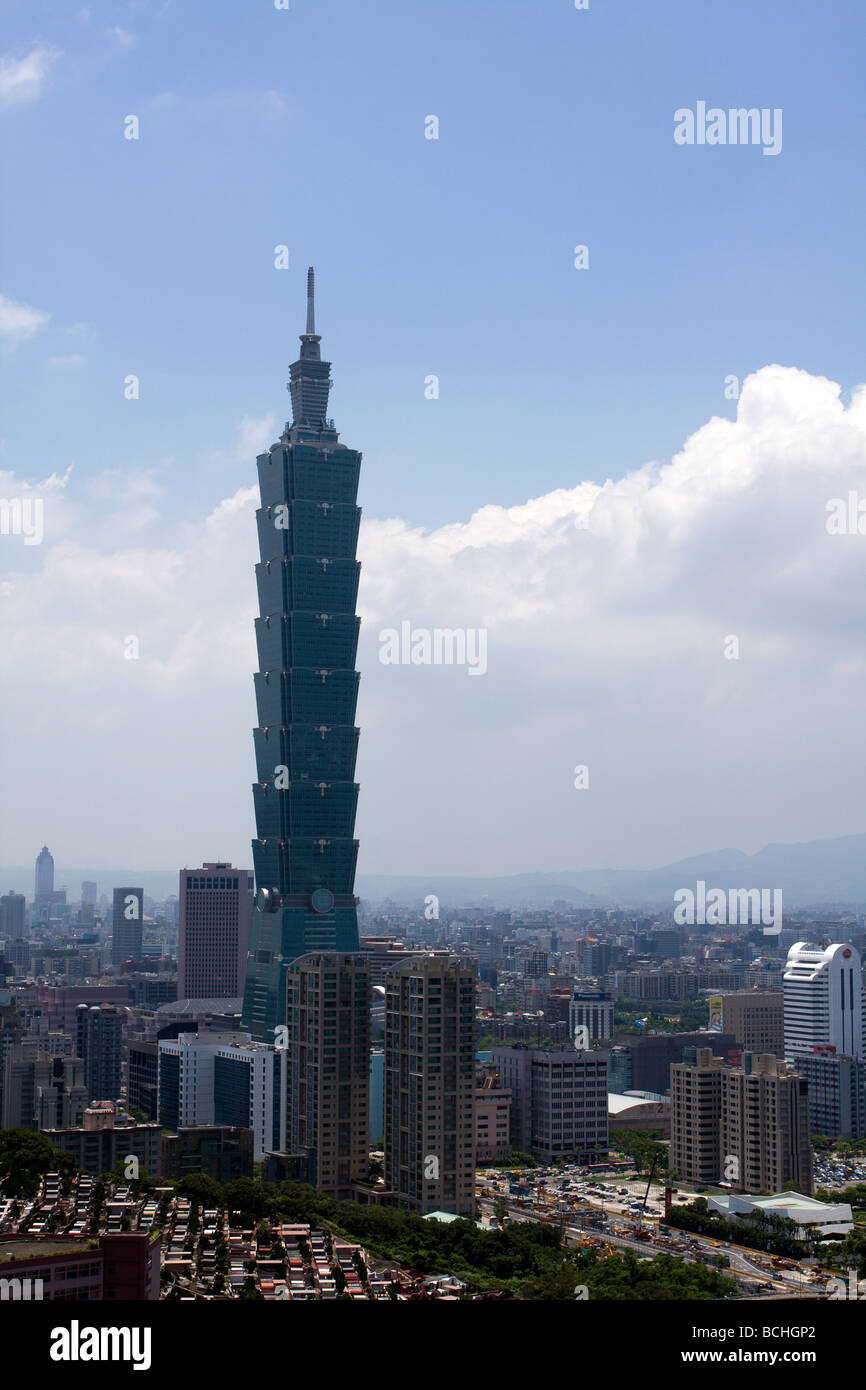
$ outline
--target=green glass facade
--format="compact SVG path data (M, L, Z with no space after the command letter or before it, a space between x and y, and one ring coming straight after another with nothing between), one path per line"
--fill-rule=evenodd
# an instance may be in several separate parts
M286 1021L286 972L291 961L310 951L359 951L354 879L358 845L353 837L358 788L354 780L358 735L355 718L359 676L355 669L359 624L356 613L359 567L356 555L360 510L356 503L361 454L342 445L327 414L331 364L322 361L313 316L313 270L308 275L307 332L301 335L301 357L291 365L289 388L294 416L278 443L257 459L261 499L257 520L261 561L256 567L259 607L256 631L259 670L254 677L258 723L254 736L257 780L253 788L257 837L252 844L257 891L244 996L243 1021L255 1038L273 1042L275 1028Z

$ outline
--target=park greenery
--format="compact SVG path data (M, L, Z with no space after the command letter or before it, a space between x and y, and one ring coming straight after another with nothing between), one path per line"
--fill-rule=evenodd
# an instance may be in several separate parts
M616 999L614 1013L614 1024L617 1032L641 1033L646 1031L665 1032L688 1032L706 1029L709 1022L709 1004L707 998L690 998L679 1000L651 1001L627 998L623 996ZM636 1024L636 1019L648 1018L648 1024L643 1028Z

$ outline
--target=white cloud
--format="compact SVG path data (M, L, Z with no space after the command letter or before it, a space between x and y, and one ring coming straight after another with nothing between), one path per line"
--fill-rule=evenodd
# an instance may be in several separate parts
M80 354L60 354L51 356L47 360L47 365L59 369L77 369L86 365L87 358Z
M115 26L107 31L115 40L120 47L127 49L134 47L137 42L136 36L119 26Z
M244 415L236 431L236 438L234 446L226 450L212 451L210 455L211 464L218 465L243 464L249 467L259 453L265 452L274 439L277 420L276 412L271 411L257 417Z
M576 483L515 507L484 506L468 521L426 532L396 519L364 521L361 534L360 838L362 871L514 872L518 870L653 865L702 849L824 837L861 830L866 750L861 736L866 684L863 644L866 537L827 534L826 502L856 489L866 502L866 388L855 391L846 410L834 382L771 365L745 381L736 420L711 419L667 465L646 464L617 481ZM104 803L88 804L85 833L114 862L192 862L217 844L249 859L253 644L256 488L245 488L211 509L203 523L173 526L164 503L155 545L116 543L123 514L154 506L173 469L164 464L158 480L110 475L62 502L68 521L48 515L40 571L16 576L3 621L6 669L19 684L9 715L20 732L8 774L20 824L39 825L44 727L63 751L71 821L80 821L80 789L93 765L133 779L135 808L121 826ZM478 680L457 669L380 665L378 633L405 620L416 626L488 629L488 673ZM243 419L233 457L249 460L272 440L275 416ZM140 636L141 660L123 661L122 638ZM574 790L573 767L589 765L590 791ZM51 681L35 691L31 673L43 667L50 652ZM739 637L740 660L724 659L725 638Z
M0 293L0 336L9 340L14 344L34 336L50 319L50 314L12 300Z
M37 45L23 59L0 55L0 105L12 106L28 104L37 100L42 94L49 73L60 56L59 51Z

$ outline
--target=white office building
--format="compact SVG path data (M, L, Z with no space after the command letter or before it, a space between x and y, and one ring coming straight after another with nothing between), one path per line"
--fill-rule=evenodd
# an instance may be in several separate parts
M614 1003L610 994L604 991L589 988L576 984L573 989L569 1009L569 1027L571 1039L574 1040L577 1029L584 1026L587 1030L589 1040L611 1040L614 1035Z
M260 1163L267 1152L286 1148L286 1050L252 1041L248 1034L237 1032L205 1032L198 1034L181 1033L176 1040L160 1040L158 1051L158 1120L163 1127L173 1129L186 1125L214 1124L252 1129L254 1160Z
M863 996L860 954L849 944L833 943L825 949L803 941L794 944L790 949L783 977L784 1014L784 1056L792 1061L797 1054L811 1054L815 1046L834 1047L837 1053L858 1059L863 1059Z

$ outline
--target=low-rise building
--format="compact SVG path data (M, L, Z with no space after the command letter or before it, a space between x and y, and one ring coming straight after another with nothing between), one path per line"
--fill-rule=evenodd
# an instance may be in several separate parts
M19 1299L23 1301L149 1301L158 1299L160 1288L160 1245L158 1233L128 1232L86 1238L11 1236L0 1239L0 1299Z

